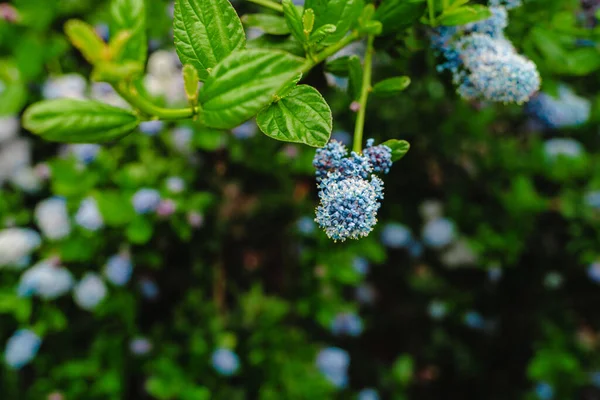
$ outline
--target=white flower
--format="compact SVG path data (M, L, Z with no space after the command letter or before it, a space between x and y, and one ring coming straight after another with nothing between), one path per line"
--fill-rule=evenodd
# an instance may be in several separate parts
M59 240L69 235L71 231L71 227L67 211L65 199L58 197L53 197L42 201L35 207L35 218L40 229L44 236L52 240Z
M65 98L80 99L85 99L85 92L87 87L87 83L84 77L78 74L68 74L50 78L44 83L42 90L43 97L47 99Z
M77 212L75 216L75 220L77 224L87 230L92 231L96 231L103 227L104 223L102 215L101 215L96 202L92 196L87 198L83 199Z
M83 277L77 284L74 289L73 296L75 302L82 308L90 311L96 308L97 305L105 298L107 291L104 281L95 273L86 273Z
M9 179L20 169L29 166L31 163L31 146L29 141L25 139L15 139L4 143L0 147L0 185L5 181Z
M0 143L4 142L15 137L19 130L20 126L19 119L15 116L4 116L0 118Z
M66 268L57 266L51 261L41 261L29 269L21 276L18 287L18 294L21 296L37 295L42 298L48 300L54 299L68 292L73 287L73 278L71 274Z
M16 264L40 246L41 242L40 234L33 230L24 228L10 228L8 229L0 230L0 266Z

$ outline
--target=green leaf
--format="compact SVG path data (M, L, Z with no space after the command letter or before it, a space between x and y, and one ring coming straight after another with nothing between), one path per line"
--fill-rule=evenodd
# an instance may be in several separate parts
M336 32L336 27L331 24L327 24L320 27L313 32L310 36L309 43L314 44L319 44L322 42L326 42L326 39Z
M305 4L305 8L309 8L313 9L315 16L315 30L326 24L333 24L336 28L335 33L326 38L323 42L324 46L336 43L344 37L357 20L361 14L364 6L364 0L306 0Z
M385 0L377 9L375 13L375 19L381 22L383 26L382 32L385 34L395 32L400 32L413 25L423 14L426 8L426 0Z
M264 49L275 49L284 51L300 57L304 57L306 53L302 44L293 36L284 36L262 35L247 42L247 49L253 49L257 48Z
M308 40L304 32L303 21L300 13L297 8L291 0L283 0L282 4L284 12L284 17L291 33L299 42L304 43Z
M331 73L340 77L347 77L349 73L349 62L350 56L343 56L326 62L325 66L325 70Z
M135 211L129 199L118 191L105 191L94 194L94 198L97 202L98 208L105 222L109 226L122 226L131 222L135 215Z
M242 17L242 21L244 25L252 27L256 27L268 34L277 35L286 35L290 33L290 30L284 17L279 16L271 14L247 14Z
M128 239L131 243L138 244L144 244L148 242L152 237L153 233L153 227L150 221L142 216L138 216L138 217L134 219L132 223L129 224L126 230L126 235Z
M595 48L580 48L582 49L577 49L569 53L566 59L567 72L571 75L580 76L584 76L592 73L600 69L600 52Z
M130 81L143 75L144 71L143 64L132 61L127 61L119 64L111 62L103 61L96 64L92 72L91 77L92 81L100 81L116 83L125 80Z
M332 129L332 113L326 101L316 89L307 85L299 85L290 91L288 95L260 112L257 117L257 123L260 129L268 136L275 139L288 142L302 143L315 147L322 147L328 142Z
M412 357L409 355L401 355L395 362L392 368L393 375L396 381L405 386L410 383L413 377L414 373L414 363Z
M223 129L232 129L255 115L264 107L272 102L276 93L288 82L298 74L304 60L287 53L273 50L250 49L233 53L219 64L215 68L212 75L206 81L200 93L199 101L203 109L200 117L206 126Z
M195 67L201 80L206 80L215 66L233 52L245 48L246 39L242 24L232 5L226 0L177 0L175 3L173 31L176 50L182 64L190 64Z
M382 96L391 96L403 91L410 85L411 81L408 76L397 77L389 78L379 82L373 86L372 93L376 95Z
M300 73L290 81L285 84L281 89L279 89L276 95L277 97L282 98L288 95L289 92L296 87L296 86L301 79L302 77L302 73Z
M188 99L191 104L194 105L196 104L198 96L198 87L199 77L197 71L193 66L189 64L185 64L182 71L183 75L184 83L184 88Z
M309 8L309 9L304 10L303 17L302 15L303 28L305 35L309 34L313 31L315 19L315 15L313 10Z
M352 100L356 100L360 98L362 84L363 74L363 69L360 58L354 55L349 57L348 62L348 67L349 83L348 88L349 94Z
M64 29L66 35L74 46L79 50L87 61L93 64L103 59L106 50L106 46L102 39L98 35L92 26L80 20L73 19L66 22Z
M139 123L138 117L130 111L94 101L89 101L70 99L58 99L39 102L34 104L26 110L23 116L23 127L47 140L52 141L79 143L106 142L123 137L136 128Z
M147 56L146 14L144 0L113 0L111 4L111 10L114 32L129 31L131 36L125 44L124 49L120 54L120 58L114 61L135 61L139 63L145 64Z
M121 60L124 56L124 51L126 50L126 46L132 36L129 31L120 31L115 35L111 37L108 46L109 55L109 59L114 60Z
M390 147L392 151L392 161L394 162L399 160L405 156L409 149L410 145L407 141L403 140L392 139L382 143L384 145Z
M225 143L225 136L224 131L219 130L200 126L194 128L194 134L192 142L195 147L203 150L210 151L214 151L223 147Z
M361 29L361 31L367 34L374 35L376 36L381 34L383 29L382 26L381 22L377 21L368 21Z
M0 91L0 116L7 115L12 115L20 112L27 100L27 89L22 79L21 72L11 60L0 60L0 86L3 90Z
M486 19L491 17L491 11L487 7L480 5L468 6L460 7L446 11L439 18L439 22L441 25L448 26L462 25Z

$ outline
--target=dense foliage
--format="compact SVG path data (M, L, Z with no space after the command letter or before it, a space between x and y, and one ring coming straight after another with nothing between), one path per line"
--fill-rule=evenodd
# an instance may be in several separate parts
M293 1L159 0L18 0L0 5L0 338L4 346L0 391L5 399L414 399L600 399L598 287L600 280L600 163L599 116L600 28L596 26L600 2L588 0L401 0Z

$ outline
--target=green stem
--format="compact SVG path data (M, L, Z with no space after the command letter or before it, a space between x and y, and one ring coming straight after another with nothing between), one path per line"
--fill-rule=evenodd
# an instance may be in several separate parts
M430 24L432 27L436 27L435 9L434 0L427 0L428 7L429 13L429 20Z
M265 7L278 12L283 12L283 6L280 4L271 0L248 0L248 1Z
M122 82L114 86L114 87L118 94L126 100L130 104L144 114L163 120L174 120L191 118L199 112L199 108L168 109L157 106L145 98L141 96L137 90L133 87L124 82Z
M333 55L351 43L357 40L361 36L357 31L353 31L350 35L345 36L341 41L329 47L307 59L300 72L304 74L306 73L316 65L322 62L329 57Z
M368 35L367 45L364 63L364 70L360 96L359 101L360 107L358 111L355 127L353 147L353 151L360 153L362 152L362 144L367 102L369 93L371 89L372 67L373 49L374 35Z

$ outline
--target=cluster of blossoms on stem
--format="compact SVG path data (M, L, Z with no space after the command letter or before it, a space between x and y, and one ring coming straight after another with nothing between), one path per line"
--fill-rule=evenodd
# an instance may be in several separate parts
M508 24L507 10L520 5L520 1L508 1L492 0L490 9L492 16L488 19L456 27L441 27L435 30L431 36L432 46L446 61L437 66L439 71L449 70L457 87L457 92L465 99L521 104L527 101L539 90L541 79L534 63L516 52L510 41L506 39L503 32Z
M377 172L387 173L392 163L392 153L390 147L383 145L373 146L373 140L369 139L363 155L352 151L348 157L348 149L340 142L333 140L323 148L317 150L312 164L315 168L319 191L320 204L316 212L316 221L331 239L344 241L349 238L356 239L366 236L371 232L377 221L377 212L380 206L379 201L383 199L383 181L372 173Z

